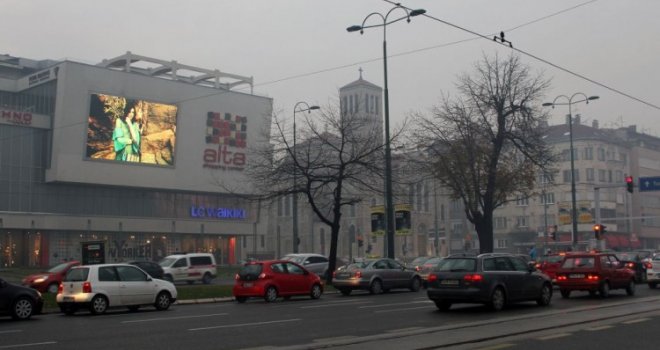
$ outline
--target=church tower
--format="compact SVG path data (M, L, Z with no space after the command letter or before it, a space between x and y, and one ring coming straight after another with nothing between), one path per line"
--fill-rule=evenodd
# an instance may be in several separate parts
M360 129L353 132L361 132L368 133L377 131L380 136L379 142L383 142L384 137L383 132L383 109L382 105L383 89L378 86L363 79L362 75L363 69L359 68L359 79L340 88L339 90L341 114L342 118L349 116L353 116L363 119L364 124Z

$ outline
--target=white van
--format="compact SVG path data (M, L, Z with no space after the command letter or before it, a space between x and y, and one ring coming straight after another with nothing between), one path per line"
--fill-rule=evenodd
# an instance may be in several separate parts
M207 284L211 283L212 279L216 277L217 272L215 259L213 255L208 253L185 253L167 256L158 263L164 270L163 278L173 283L183 281L193 284L196 280Z

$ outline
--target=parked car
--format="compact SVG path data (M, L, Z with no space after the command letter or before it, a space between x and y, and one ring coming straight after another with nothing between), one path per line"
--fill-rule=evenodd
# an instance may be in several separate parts
M551 281L548 276L536 270L533 264L528 264L521 258L512 254L498 253L488 253L475 256L461 255L450 256L442 260L431 275L429 276L427 294L439 310L444 311L449 310L454 303L478 303L485 304L495 311L501 310L506 304L514 302L534 301L541 306L546 306L550 304L553 292Z
M418 270L417 270L422 280L422 286L427 289L428 285L428 278L432 271L443 259L442 257L434 257L427 260L422 264Z
M232 291L233 295L237 302L244 303L248 298L253 297L263 298L267 302L274 302L280 296L287 298L298 295L307 295L314 299L319 299L323 292L323 285L319 276L309 271L302 266L291 261L283 260L273 260L269 261L257 261L249 262L243 265L235 277L235 283Z
M362 262L350 264L340 270L336 271L333 280L333 286L337 289L344 295L349 295L352 291L357 289L366 290L373 294L379 294L397 288L404 288L416 292L421 288L421 278L416 270L407 268L397 261L387 258L380 259L368 259Z
M217 268L215 258L212 254L206 253L185 253L183 254L176 254L168 256L162 259L158 264L164 269L164 279L174 283L184 281L191 285L196 281L200 281L205 284L210 284L212 280L217 274Z
M158 279L164 279L164 271L162 267L158 263L150 261L132 261L127 263L133 265L134 265L139 267L146 272L152 277Z
M550 278L553 283L556 283L556 271L559 267L566 253L559 253L557 254L551 254L545 255L539 258L536 262L536 268L543 273L544 273Z
M421 270L422 266L425 262L434 257L428 256L422 256L414 258L411 262L410 262L404 265L409 268L414 269L419 272Z
M318 275L323 279L327 275L329 263L329 259L323 255L311 253L297 253L293 254L288 254L284 256L281 260L285 260L292 261L304 267L309 271L314 273ZM338 258L336 260L336 268L345 265L345 263L342 259Z
M24 320L28 319L33 315L41 313L43 306L43 299L41 293L34 289L10 283L0 278L0 314L12 316L11 317L16 320Z
M622 263L628 268L635 272L635 281L638 283L646 283L647 266L647 262L643 261L646 259L641 256L643 255L636 252L619 252L615 254L620 261Z
M608 297L611 289L625 289L627 294L631 296L635 294L635 273L618 260L615 254L611 253L595 252L585 252L583 253L577 253L567 254L556 273L557 281L562 297L569 298L572 291L588 291L592 296L598 294L603 298Z
M28 287L33 288L43 293L49 292L54 294L57 293L58 288L63 278L70 268L80 265L80 261L69 261L57 265L44 272L33 274L26 277L22 280L22 285Z
M101 264L77 266L70 269L64 278L56 297L56 301L62 312L68 315L74 314L78 309L87 308L93 314L104 314L108 308L125 307L132 311L136 311L142 306L152 305L159 310L167 310L177 297L177 290L171 282L153 278L136 266L128 264Z
M655 289L660 281L660 254L656 254L651 261L646 263L646 280L648 285L651 289Z

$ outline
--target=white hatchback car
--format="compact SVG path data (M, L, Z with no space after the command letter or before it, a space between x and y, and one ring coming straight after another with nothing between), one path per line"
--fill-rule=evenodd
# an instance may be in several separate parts
M100 264L94 265L77 266L69 270L61 283L56 297L56 301L62 312L68 315L75 313L79 308L88 308L92 314L101 314L111 307L126 307L132 311L136 311L142 306L152 305L159 310L167 310L177 297L176 287L170 282L153 278L136 266L127 264Z

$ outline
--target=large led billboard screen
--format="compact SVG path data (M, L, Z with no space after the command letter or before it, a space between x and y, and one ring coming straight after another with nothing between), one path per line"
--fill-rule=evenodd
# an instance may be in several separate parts
M124 162L132 162L168 166L173 166L175 161L177 106L105 94L91 94L87 129L86 158L91 159Z

